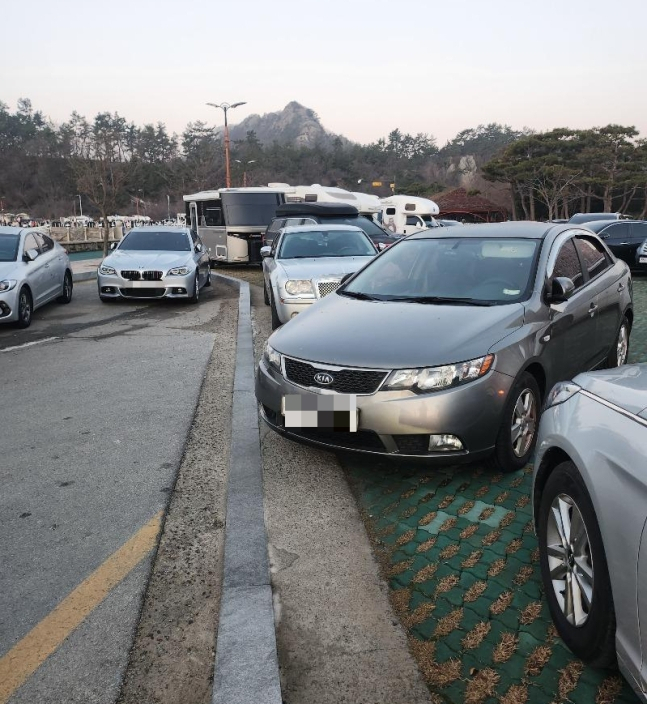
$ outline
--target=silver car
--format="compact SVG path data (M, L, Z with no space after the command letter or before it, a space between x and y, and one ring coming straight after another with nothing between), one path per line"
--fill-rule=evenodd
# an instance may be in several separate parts
M132 228L98 267L98 289L101 300L106 301L124 298L158 299L163 298L186 299L194 303L198 303L200 288L211 285L209 254L196 234L187 228L155 226Z
M73 280L69 258L65 249L45 233L34 229L15 227L0 227L0 322L16 322L19 327L29 327L35 309L55 299L62 303L68 303L72 300Z
M633 313L631 279L627 265L617 260L593 233L573 226L515 222L446 229L437 227L407 237L387 249L325 299L271 335L257 373L256 392L265 420L278 432L296 440L330 448L342 448L397 457L416 456L430 462L449 463L486 459L505 472L523 468L533 453L542 398L556 382L601 365L618 366L626 361ZM331 427L330 394L341 404L333 422L347 421ZM287 407L302 402L304 413Z
M647 525L647 363L578 375L571 381L556 385L549 395L539 428L533 490L534 517L539 543L541 572L550 611L558 631L569 648L582 660L598 666L611 666L616 663L643 701L647 701L647 663L643 655L647 650L647 543L645 532Z
M331 293L339 286L344 275L355 272L371 260L379 252L363 230L355 226L318 224L282 228L270 247L262 247L265 303L271 306L273 330L289 321L316 301Z

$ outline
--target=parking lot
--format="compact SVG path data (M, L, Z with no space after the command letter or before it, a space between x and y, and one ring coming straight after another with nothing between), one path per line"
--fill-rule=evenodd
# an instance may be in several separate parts
M530 497L532 466L510 475L495 474L478 465L429 469L421 465L350 455L329 456L332 463L338 460L352 488L383 577L388 581L390 601L406 632L410 648L436 702L467 702L474 704L497 701L507 704L530 702L634 702L638 700L622 677L616 674L587 667L572 655L557 636L548 612L539 575L537 542L532 528ZM631 338L630 362L647 362L647 281L637 279L634 283L635 322ZM225 272L258 285L263 281L260 271L230 269ZM322 452L301 447L302 463L316 462ZM253 299L257 319L265 315L259 291ZM256 333L262 337L268 334L267 328L257 324Z

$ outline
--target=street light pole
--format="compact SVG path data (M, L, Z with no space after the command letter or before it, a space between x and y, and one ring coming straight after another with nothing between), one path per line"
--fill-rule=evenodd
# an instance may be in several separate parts
M77 194L77 196L79 199L79 204L80 214L81 218L83 216L82 207L82 201L81 194Z
M206 103L207 105L222 109L224 113L225 156L226 176L226 187L231 188L230 169L230 143L228 125L227 114L228 110L246 104L246 102L238 102L233 104L225 103L218 104L212 103Z
M167 194L167 219L170 220L170 195Z

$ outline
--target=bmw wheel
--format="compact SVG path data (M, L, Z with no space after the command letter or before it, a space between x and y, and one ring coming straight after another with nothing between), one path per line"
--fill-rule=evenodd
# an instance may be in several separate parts
M33 301L29 289L24 285L19 294L18 305L18 318L17 325L21 328L26 328L30 326L32 318L33 308Z
M491 460L493 467L504 472L512 472L523 468L529 461L535 446L540 409L540 391L536 380L531 374L524 372L515 383L509 393L507 402L503 414L502 424L497 437L494 454Z
M212 285L211 274L211 269L212 268L208 267L207 272L207 278L205 283L205 287L209 287Z
M199 279L199 275L197 271L196 271L194 283L194 290L192 295L188 299L190 303L196 304L199 302L200 286Z
M602 667L613 666L616 661L615 640L616 620L607 563L599 527L591 500L583 480L574 464L567 460L558 465L550 475L542 493L539 510L537 532L539 543L541 575L551 615L561 637L575 655L593 666Z

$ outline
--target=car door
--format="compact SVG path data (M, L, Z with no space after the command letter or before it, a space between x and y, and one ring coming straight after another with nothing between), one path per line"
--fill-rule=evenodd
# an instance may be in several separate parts
M34 251L37 256L33 261L26 261L27 271L26 278L32 293L34 307L41 305L47 300L47 293L51 288L50 266L45 257L41 255L40 244L35 233L28 233L25 238L23 248L22 256L24 257L27 252Z
M631 234L631 223L628 221L623 222L621 221L610 225L599 233L600 237L614 254L618 258L626 262L631 266L635 266L635 250L637 246L632 247Z
M40 254L49 272L49 280L46 295L47 300L58 296L62 293L65 270L64 258L62 249L55 248L54 241L48 236L42 233L35 233L37 241L39 242Z
M541 339L545 346L543 352L544 362L548 372L548 380L550 385L557 381L569 379L592 366L591 359L596 356L590 351L594 345L597 303L586 284L579 256L572 235L552 245L557 248L553 260L552 251L546 278L546 285L550 288L553 278L564 277L571 279L575 287L573 294L567 301L548 305L548 324L541 334ZM550 271L551 260L554 262Z
M271 275L276 269L276 255L283 231L279 231L274 238L272 242L270 254L269 256L263 258L262 264L264 276L264 284L269 295L272 289L272 280Z
M593 339L594 349L591 350L593 357L593 364L597 364L606 358L616 338L624 312L622 306L623 297L622 293L629 285L629 275L624 264L612 260L599 240L594 236L584 234L575 236L576 247L580 258L586 286L590 291L590 295L597 307L593 318L595 322L595 333Z

